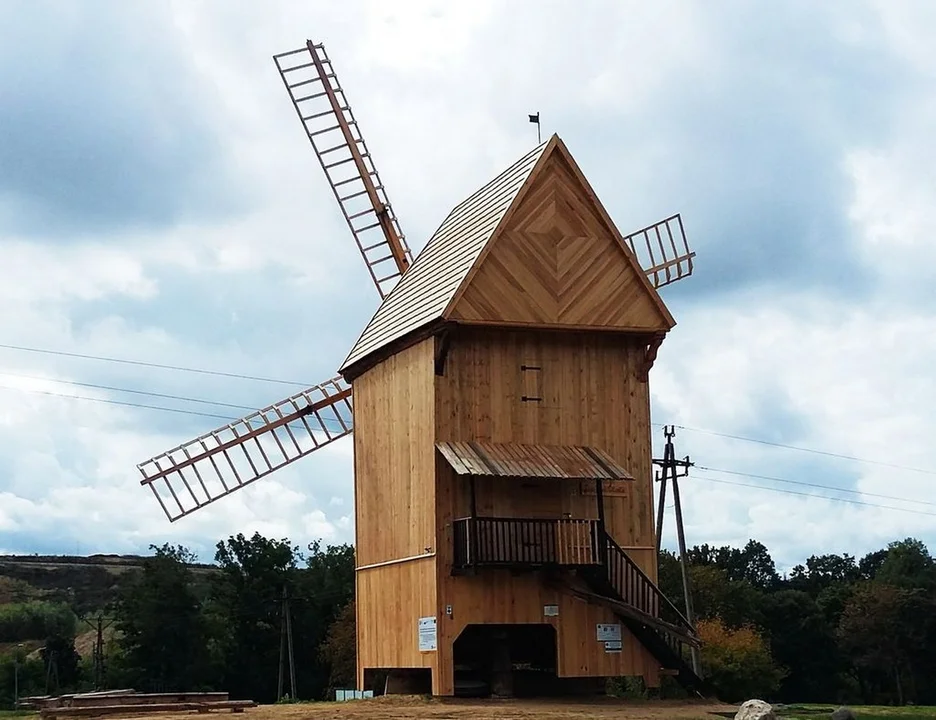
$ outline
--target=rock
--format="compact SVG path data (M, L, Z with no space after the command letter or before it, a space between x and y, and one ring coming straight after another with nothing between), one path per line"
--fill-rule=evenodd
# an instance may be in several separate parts
M835 710L831 715L831 720L857 720L857 717L853 711L848 707L842 706Z
M778 720L771 705L761 700L755 699L747 701L741 705L739 710L736 714L734 720Z

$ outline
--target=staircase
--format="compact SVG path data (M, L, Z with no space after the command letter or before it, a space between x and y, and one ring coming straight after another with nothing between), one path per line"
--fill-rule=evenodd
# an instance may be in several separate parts
M683 655L686 646L699 647L700 641L693 626L689 622L609 535L605 534L605 543L601 546L602 564L581 569L578 576L586 582L588 590L569 587L573 593L589 601L609 608L618 616L631 632L660 663L663 668L673 673L683 687L701 696L706 688L704 682L694 671Z

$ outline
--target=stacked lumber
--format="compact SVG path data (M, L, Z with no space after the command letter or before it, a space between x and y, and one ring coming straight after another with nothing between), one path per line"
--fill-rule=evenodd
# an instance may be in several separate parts
M47 697L28 698L32 707L39 709L41 719L46 720L74 717L94 717L117 714L123 715L157 713L188 712L195 711L201 713L224 709L239 713L249 707L254 707L258 704L251 700L230 700L227 692L139 693L133 690L107 691Z

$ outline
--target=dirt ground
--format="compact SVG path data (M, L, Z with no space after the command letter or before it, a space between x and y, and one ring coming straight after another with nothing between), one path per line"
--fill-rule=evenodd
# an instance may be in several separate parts
M576 720L580 719L621 720L716 720L720 717L732 718L738 708L732 706L681 702L637 702L603 698L576 700L498 700L427 699L420 697L385 696L374 699L334 703L317 703L273 706L262 706L248 710L238 717L244 720L490 720ZM180 720L177 716L161 716L158 720ZM147 716L147 720L156 720L154 716Z

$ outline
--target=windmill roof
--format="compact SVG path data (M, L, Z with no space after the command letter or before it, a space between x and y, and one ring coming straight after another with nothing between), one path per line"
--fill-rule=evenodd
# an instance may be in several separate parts
M549 144L548 140L528 153L453 209L427 243L403 277L388 295L364 330L340 369L341 372L381 347L441 317L460 286L527 180Z
M667 331L676 323L658 295L560 139L556 135L529 152L457 206L448 215L368 323L339 370L343 375L358 374L354 367L376 352L420 336L441 321L469 322L473 320L497 325L520 319L539 326L552 323L541 316L514 319L496 311L492 316L464 317L459 305L490 251L541 177L547 184L556 180L572 189L550 191L586 204L585 214L591 218L606 248L618 248L607 257L596 256L589 239L571 238L588 257L572 262L572 276L572 296L579 298L587 285L591 294L607 295L604 301L590 306L602 316L601 321L581 315L575 320L560 323L565 326L576 323L592 327L615 327L609 319L619 310L608 310L609 304L617 308L637 308L641 317L636 322L633 314L621 316L616 328L637 331ZM517 285L517 278L495 280L503 304L504 289ZM549 168L565 167L561 178L551 178ZM572 236L592 234L587 228L571 232ZM606 267L611 270L603 280L597 273ZM522 287L532 286L535 280L528 277ZM528 266L532 261L528 255L520 264Z

